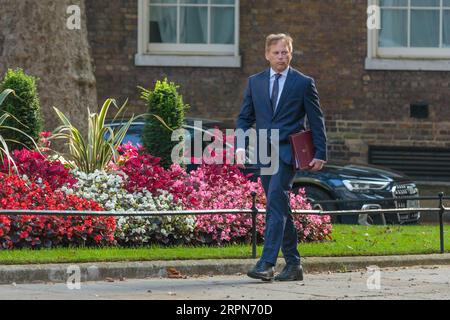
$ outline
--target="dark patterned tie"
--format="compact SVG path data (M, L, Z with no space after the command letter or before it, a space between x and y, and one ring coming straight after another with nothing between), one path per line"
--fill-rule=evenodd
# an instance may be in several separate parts
M283 75L278 73L276 74L275 75L275 79L272 90L271 101L272 108L274 113L275 113L277 100L278 100L279 88L279 78Z

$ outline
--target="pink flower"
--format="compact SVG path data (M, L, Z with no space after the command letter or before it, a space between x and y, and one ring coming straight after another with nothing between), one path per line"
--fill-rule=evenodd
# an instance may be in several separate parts
M256 182L252 182L234 165L208 165L203 163L195 170L188 173L178 165L172 165L167 171L159 165L159 158L150 155L137 152L133 146L128 144L125 148L132 151L131 156L118 168L127 175L126 188L131 192L146 189L157 195L162 189L173 195L175 201L181 200L185 209L205 210L212 209L234 209L238 208L247 209L251 208L252 202L251 192L255 191L257 195L257 208L265 209L266 200L260 179ZM197 239L205 239L200 241L216 243L247 241L251 238L252 221L250 214L230 214L226 215L206 215L196 216L195 234ZM295 215L294 220L298 229L300 241L315 241L330 238L331 228L328 217ZM293 209L311 209L311 205L305 201L303 189L298 195L291 194L290 203ZM263 239L265 220L265 215L257 215L257 231L259 239ZM227 156L224 149L223 156Z

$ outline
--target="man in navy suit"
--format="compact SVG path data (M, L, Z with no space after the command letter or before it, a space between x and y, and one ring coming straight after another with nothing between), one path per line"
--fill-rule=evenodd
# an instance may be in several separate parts
M292 38L285 34L272 34L267 37L265 55L266 59L270 64L270 68L249 78L242 105L236 124L237 129L241 129L245 132L256 123L256 131L265 130L269 132L266 141L257 140L259 148L264 144L272 146L271 161L278 161L277 170L267 175L260 175L267 200L266 211L266 227L264 237L264 248L260 259L254 268L247 273L249 277L266 281L296 281L303 280L303 272L300 259L300 255L297 249L297 231L294 225L289 202L289 192L292 187L295 171L293 167L289 136L305 129L305 115L307 117L312 134L315 151L315 156L310 165L312 171L320 171L327 159L326 140L326 133L323 114L320 107L318 93L313 79L290 67L293 49ZM280 274L274 277L274 268L281 247L286 265ZM236 153L236 162L243 167L245 160L245 146L238 142ZM278 139L274 139L275 135L270 133L274 130L278 130Z

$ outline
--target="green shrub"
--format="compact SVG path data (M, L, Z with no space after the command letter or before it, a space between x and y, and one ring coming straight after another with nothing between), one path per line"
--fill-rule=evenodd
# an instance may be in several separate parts
M167 128L168 127L174 130L181 128L184 121L185 111L189 106L184 104L182 97L177 91L178 87L174 82L167 82L166 78L163 82L158 80L153 91L142 88L141 96L146 102L148 113L154 115L160 116L165 123L164 124L156 118L152 116L147 117L143 132L143 143L146 150L153 155L161 158L161 165L167 169L172 163L171 158L172 149L178 142L171 142L172 131Z
M18 175L18 170L16 165L9 151L8 144L9 140L4 137L5 134L12 131L22 135L25 139L29 139L31 144L33 144L37 150L37 146L32 138L19 129L9 126L5 124L8 120L13 119L16 123L20 123L15 117L7 112L0 109L0 165L6 162L8 165L10 174L12 167ZM6 89L0 92L0 108L9 95L15 96L15 92L10 89Z
M14 117L7 118L4 124L5 126L16 127L36 141L39 139L39 134L43 128L43 124L39 100L36 87L37 78L25 74L23 70L19 68L15 70L8 69L4 78L0 85L0 92L7 89L14 90L15 95L9 95L0 107L1 113L6 112ZM18 131L10 130L3 133L4 138L12 141L8 141L8 145L10 149L19 149L25 146L29 148L35 148L35 144L27 137ZM18 120L17 122L14 118Z

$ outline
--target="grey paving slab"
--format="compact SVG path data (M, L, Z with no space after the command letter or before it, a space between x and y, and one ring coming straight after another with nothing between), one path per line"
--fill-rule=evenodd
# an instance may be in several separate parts
M294 300L327 299L336 300L343 299L347 300L374 299L412 299L416 300L433 299L450 299L450 266L417 266L413 267L383 268L375 272L366 270L350 272L333 273L329 272L313 273L306 274L304 282L274 282L268 283L248 278L244 275L226 275L191 277L184 279L153 278L145 279L130 279L116 280L80 283L80 289L70 290L65 283L19 284L0 285L0 299L13 300L59 299L68 300L76 299L87 300L129 299L150 300L189 300L193 299L208 300L250 300L254 299L263 300L282 300L287 299ZM375 274L379 274L379 288L376 281L372 281Z

